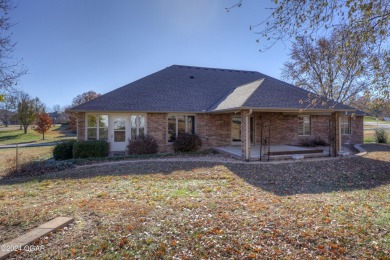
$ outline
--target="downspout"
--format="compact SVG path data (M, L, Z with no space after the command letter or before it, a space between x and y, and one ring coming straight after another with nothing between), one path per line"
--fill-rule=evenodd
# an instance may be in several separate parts
M250 136L250 116L251 116L253 112L252 109L249 109L249 113L246 116L246 143L245 156L245 160L248 162L250 160L249 155Z
M338 154L342 149L342 143L341 136L342 138L341 131L341 115L340 117L338 113L337 112L338 118L338 129L339 141Z

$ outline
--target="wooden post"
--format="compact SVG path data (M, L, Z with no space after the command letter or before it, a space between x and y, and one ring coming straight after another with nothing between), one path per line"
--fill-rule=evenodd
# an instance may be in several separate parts
M18 144L16 144L16 171L18 171Z

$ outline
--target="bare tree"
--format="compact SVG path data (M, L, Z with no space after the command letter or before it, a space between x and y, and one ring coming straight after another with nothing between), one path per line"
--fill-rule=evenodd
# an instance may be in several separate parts
M304 36L300 36L293 44L290 54L290 60L286 62L282 74L283 78L290 81L297 86L301 87L329 100L345 103L356 96L357 94L368 90L372 81L370 78L370 74L367 70L367 65L370 59L364 46L358 43L353 43L350 38L351 32L346 28L336 29L328 39L324 37L314 41Z
M16 85L19 78L23 75L27 73L27 69L21 64L21 60L18 60L13 57L13 52L16 44L12 42L10 30L12 26L10 21L9 14L15 7L11 0L0 0L0 103L5 97L5 93L12 87Z
M70 109L77 106L87 102L100 96L102 95L96 92L91 90L92 91L88 91L76 96L73 100L71 105L65 108L65 112L68 114L69 122L69 128L72 130L76 130L77 128L77 118L76 114L70 111Z
M390 0L314 0L308 1L290 0L274 0L270 7L271 13L268 17L260 19L260 23L250 26L251 30L255 31L260 37L257 41L262 44L262 49L267 49L272 47L276 42L288 40L295 40L297 36L313 40L329 36L333 30L343 27L347 27L350 31L350 42L365 47L370 59L366 69L370 74L370 89L371 93L377 94L385 98L389 98L390 64L389 42L390 30ZM239 7L245 3L245 0L240 0L233 6L227 9L229 12L232 8Z

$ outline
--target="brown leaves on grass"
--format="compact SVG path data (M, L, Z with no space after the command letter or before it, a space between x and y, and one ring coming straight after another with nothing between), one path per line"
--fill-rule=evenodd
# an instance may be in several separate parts
M76 219L69 229L56 233L49 239L44 251L32 253L23 252L23 257L48 258L164 258L196 259L207 258L221 259L226 258L245 259L268 258L310 258L327 259L350 258L383 258L390 253L387 241L389 226L388 218L390 189L386 167L389 161L377 161L369 158L273 165L225 164L201 162L177 162L143 163L109 166L57 173L46 180L1 186L0 195L0 233L5 234L12 229L23 231L42 223L57 215L73 215ZM9 220L23 215L21 222L12 226ZM99 174L109 172L104 177Z

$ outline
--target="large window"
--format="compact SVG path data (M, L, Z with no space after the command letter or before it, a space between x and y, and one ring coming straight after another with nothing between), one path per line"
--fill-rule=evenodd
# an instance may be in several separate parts
M189 133L194 134L195 132L195 118L194 116L182 115L169 115L168 118L168 142L173 142L176 138L176 136L180 133Z
M108 115L87 115L87 140L107 140L108 138Z
M341 117L340 118L340 122L341 134L345 135L349 135L350 133L351 128L350 125L350 117L348 116L343 116Z
M310 121L310 117L309 115L306 115L302 116L298 116L298 135L303 135L303 136L312 134L311 133Z
M137 137L137 136L141 136L145 135L145 117L141 115L131 115L130 119L131 127L131 139L133 139Z

